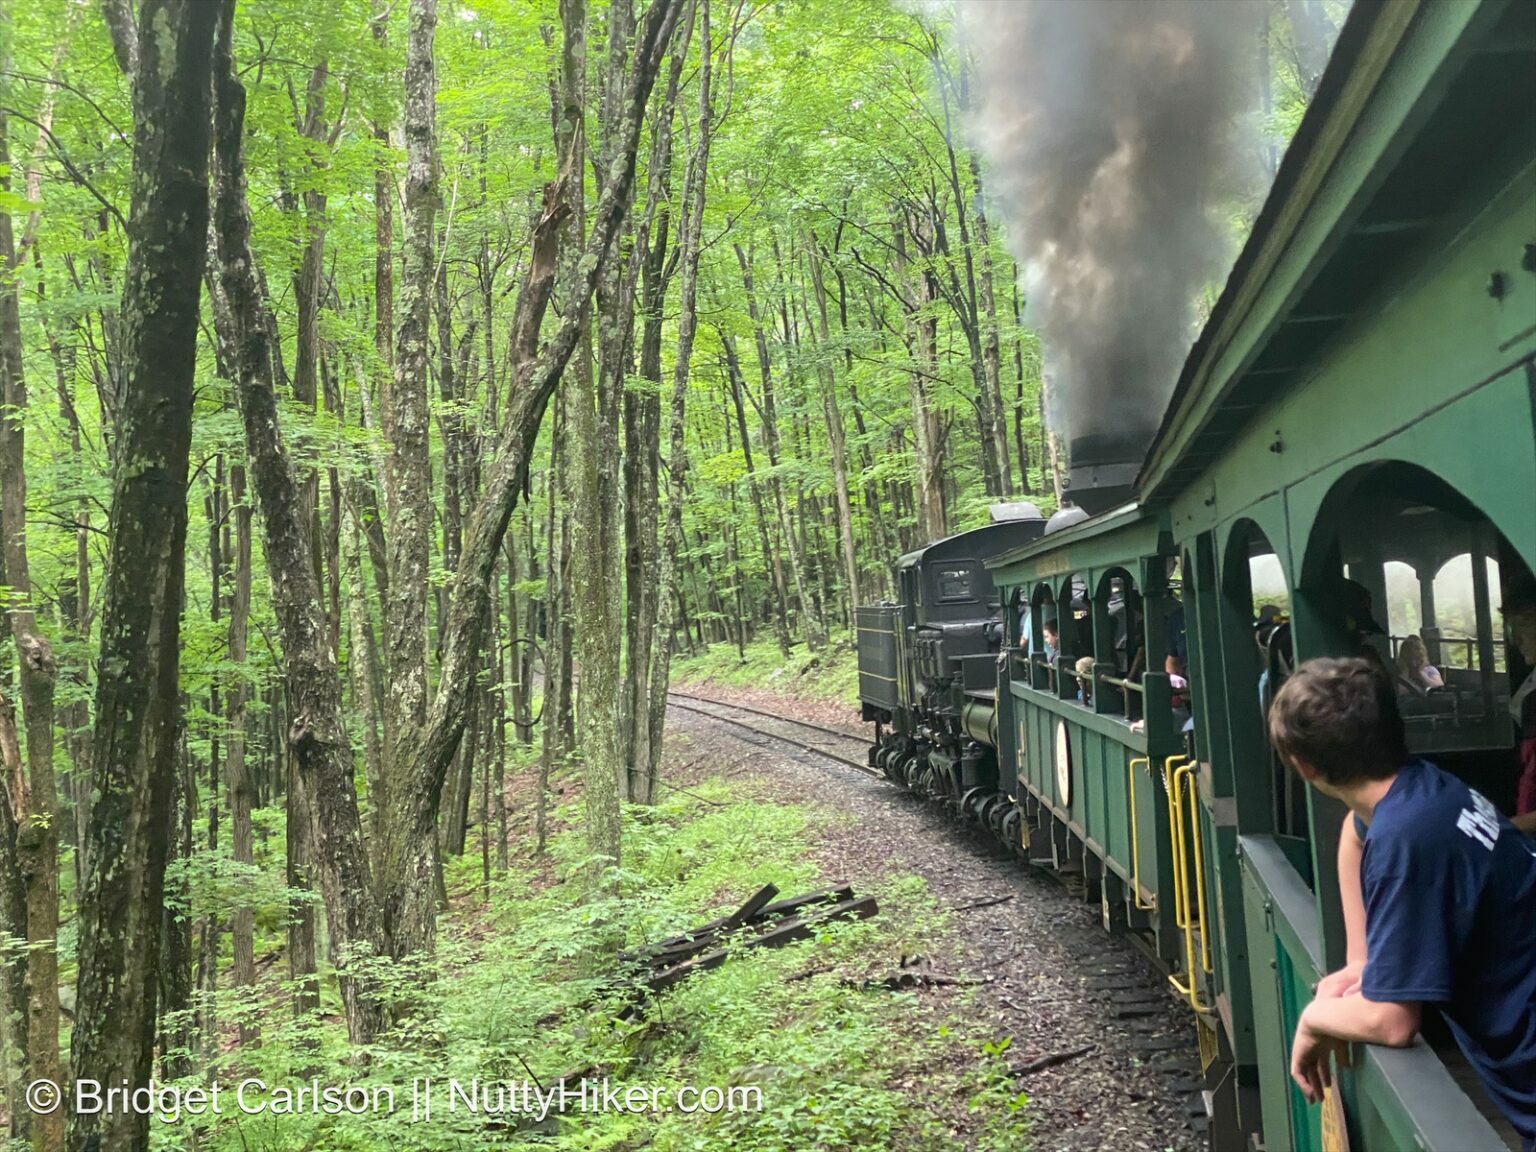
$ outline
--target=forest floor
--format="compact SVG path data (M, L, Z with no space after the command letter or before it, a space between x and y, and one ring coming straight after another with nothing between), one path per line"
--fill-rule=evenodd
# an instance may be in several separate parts
M451 909L440 921L437 954L419 970L386 970L404 1004L400 1024L360 1066L342 1033L329 980L323 1022L286 1013L280 964L265 970L260 1049L227 1049L211 1071L220 1078L343 1082L394 1091L393 1109L360 1115L272 1114L157 1127L156 1150L225 1149L446 1152L474 1148L673 1152L1088 1152L1192 1152L1199 1144L1187 1107L1198 1074L1191 1023L1138 951L1099 930L1096 907L953 825L936 809L907 793L809 752L775 746L693 712L671 710L658 803L626 810L617 894L591 899L578 767L555 774L546 851L536 852L530 770L511 775L507 871L473 827L466 853L444 865ZM872 919L819 926L815 936L779 949L743 951L656 997L625 1023L617 1010L636 1002L632 988L598 957L673 935L728 912L770 882L786 897L844 883L880 904ZM447 1084L550 1083L565 1075L674 1094L682 1087L760 1090L761 1107L713 1114L576 1109L557 1121L451 1107ZM680 677L680 691L741 702L862 735L831 661L802 674L757 674L742 686ZM432 1116L418 1118L411 1086L429 1077L437 1086ZM891 991L884 982L912 969L944 980ZM243 1009L229 1001L219 1011L226 1031Z
M858 699L857 663L852 633L835 633L824 650L814 654L797 642L786 658L771 637L763 637L746 646L744 654L729 644L715 644L698 653L679 655L673 659L671 682L678 689L753 703L782 705L787 699L805 719L830 725L856 723Z
M885 953L859 957L860 973L889 974L907 957L921 955L929 969L967 982L901 994L897 1018L885 1021L894 1045L935 1037L921 1068L892 1083L907 1095L903 1107L949 1131L949 1146L1080 1150L1185 1149L1200 1144L1190 1120L1200 1087L1193 1024L1139 951L1101 931L1097 906L1084 903L1051 877L999 854L993 845L958 828L937 808L884 783L801 750L773 749L703 716L674 709L669 720L668 754L672 772L704 766L753 797L816 813L809 833L809 859L825 882L849 882L857 891L895 892L900 905L927 909L884 942ZM786 676L781 690L726 683L719 677L680 680L680 690L757 707L854 733L861 731L856 712L838 695ZM1015 1112L1023 1122L1007 1140L996 1119Z

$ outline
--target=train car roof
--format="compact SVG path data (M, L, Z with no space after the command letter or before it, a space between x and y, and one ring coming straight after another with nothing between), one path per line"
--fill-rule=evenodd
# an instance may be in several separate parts
M936 559L966 555L985 556L985 552L969 551L976 544L996 538L996 546L1006 548L1011 546L1015 548L1027 538L1030 529L1044 524L1038 514L997 521L943 538L899 557L895 564L896 571L903 570L916 564L930 554Z
M1033 542L1001 554L985 563L994 574L994 581L1003 584L1022 582L1075 570L1131 562L1158 550L1163 523L1160 514L1137 503L1130 503L1078 523Z
M1367 307L1404 258L1467 194L1474 179L1494 185L1501 171L1512 177L1530 157L1536 124L1536 5L1520 0L1472 0L1457 4L1402 0L1389 4L1355 4L1346 19L1324 75L1282 163L1255 225L1203 330L1186 360L1136 484L1143 504L1173 497L1219 456L1233 435L1304 373L1316 352Z

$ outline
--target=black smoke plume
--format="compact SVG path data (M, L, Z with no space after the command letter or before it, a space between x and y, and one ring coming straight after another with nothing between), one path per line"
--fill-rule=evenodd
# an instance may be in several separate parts
M1199 294L1229 267L1235 247L1230 215L1257 178L1258 39L1263 25L1264 0L959 0L960 29L977 65L979 99L972 126L988 162L989 189L1006 222L1008 242L1023 270L1027 320L1042 335L1050 421L1067 442L1128 442L1138 460L1156 428L1194 334Z

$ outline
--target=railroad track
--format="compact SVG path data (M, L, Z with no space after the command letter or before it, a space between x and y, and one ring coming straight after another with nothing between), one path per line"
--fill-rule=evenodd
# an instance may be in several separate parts
M737 717L703 709L698 704L707 704L734 712L743 712L763 717L775 723L832 737L845 743L864 744L868 740L864 736L782 716L751 707L670 691L668 697L670 706L714 720L762 737L790 745L878 779L885 779L883 773L861 760L852 759L829 750L829 742L825 740L804 740L748 724Z
M1118 938L1132 945L1132 954L1105 953L1106 936L1097 924L1054 923L1051 930L1056 943L1069 958L1082 993L1101 1003L1113 1038L1158 1076L1186 1126L1200 1136L1208 1123L1202 1094L1204 1085L1195 1045L1187 1021L1168 1012L1170 1000L1165 979L1151 945L1134 932ZM867 737L739 704L673 691L668 693L669 705L745 732L759 741L788 745L888 783L883 773L865 763L828 750L833 741L864 746ZM1084 900L1082 877L1045 869L1020 868L1016 871L1022 884L1024 871L1037 872L1054 881L1075 904ZM815 734L819 739L803 739L744 722L738 713L753 714L777 725ZM994 841L978 833L975 842L997 852Z

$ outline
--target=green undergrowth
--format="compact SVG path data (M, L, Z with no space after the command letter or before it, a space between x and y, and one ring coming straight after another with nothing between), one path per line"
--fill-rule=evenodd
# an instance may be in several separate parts
M625 814L623 867L613 897L593 902L582 899L592 862L584 858L575 806L556 811L548 858L520 854L485 896L477 853L450 863L445 877L452 910L442 921L434 960L408 970L381 964L374 975L397 1001L401 1024L362 1060L348 1047L332 1001L319 1017L296 1023L277 1002L262 1011L263 1045L222 1056L213 1073L225 1086L224 1115L152 1124L157 1149L345 1151L407 1148L420 1152L531 1148L579 1152L643 1148L663 1152L787 1152L868 1149L927 1152L958 1147L1023 1149L1025 1111L982 1015L956 1000L947 1011L921 1007L917 993L862 988L898 970L901 956L928 951L945 917L919 877L896 877L858 895L876 895L880 913L867 921L825 924L809 939L775 950L738 951L720 968L696 974L650 1002L639 1017L619 1024L616 1011L631 1000L611 959L615 943L630 947L677 933L725 913L768 882L788 896L830 885L838 878L820 876L810 853L821 818L809 809L744 795L740 782L712 780ZM576 1111L536 1126L520 1116L469 1111L464 1098L510 1080L551 1084L572 1072L661 1095L664 1104L683 1086L737 1091L730 1108L720 1113ZM395 1102L360 1114L238 1114L229 1093L246 1076L282 1085L314 1076L321 1087L353 1084L379 1100L392 1087ZM433 1080L431 1120L413 1103L412 1082Z
M819 653L811 653L802 642L792 645L790 657L785 658L772 634L767 632L746 646L744 658L734 645L717 643L693 655L679 653L672 662L672 680L677 686L750 688L856 706L858 702L857 664L853 633L844 631L833 633L826 648Z

